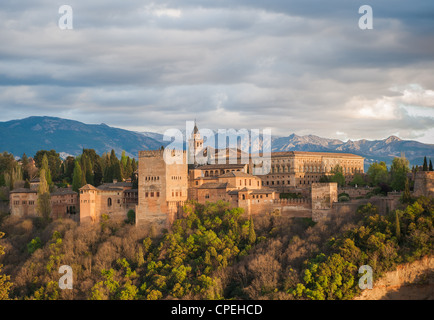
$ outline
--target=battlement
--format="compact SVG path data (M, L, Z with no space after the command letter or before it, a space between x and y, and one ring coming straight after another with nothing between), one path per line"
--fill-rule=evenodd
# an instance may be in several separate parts
M286 199L274 199L274 204L289 205L295 205L306 204L310 204L311 202L311 200L306 198L290 198Z

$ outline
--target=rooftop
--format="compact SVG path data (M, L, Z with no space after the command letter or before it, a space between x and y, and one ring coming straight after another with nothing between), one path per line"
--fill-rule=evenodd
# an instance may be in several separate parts
M236 169L240 168L241 169L245 167L247 165L245 164L207 164L209 165L204 165L197 168L203 170L220 169Z
M24 188L19 188L15 189L9 192L12 193L37 193L37 191L32 189Z
M222 183L208 182L210 183L205 183L201 185L198 189L223 189L232 188L236 188L236 187L229 183Z
M78 194L70 188L58 188L58 189L51 193L51 195L67 195Z
M239 171L230 171L232 172L228 172L217 177L221 178L236 177L251 177L249 178L256 177L250 174Z

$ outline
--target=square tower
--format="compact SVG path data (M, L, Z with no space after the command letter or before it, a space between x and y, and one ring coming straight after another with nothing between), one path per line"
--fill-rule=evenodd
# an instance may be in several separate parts
M156 150L152 151L139 151L138 176L138 204L136 208L136 225L147 225L154 224L160 227L167 227L173 222L177 215L179 209L187 199L188 191L188 168L186 156L186 152L177 150Z

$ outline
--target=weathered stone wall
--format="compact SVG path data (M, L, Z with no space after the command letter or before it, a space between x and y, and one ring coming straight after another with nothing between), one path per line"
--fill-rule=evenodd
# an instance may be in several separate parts
M313 183L311 191L312 211L312 220L316 221L320 220L328 215L332 212L333 204L338 201L337 195L338 197L337 188L337 183Z
M421 196L434 197L434 171L421 171L416 173L414 187L414 195L417 196Z
M180 205L186 201L188 196L188 167L187 163L186 152L180 151L172 151L157 150L153 151L139 151L138 178L139 183L138 190L138 204L136 208L136 225L149 225L153 224L159 227L168 227L175 217L179 209ZM176 157L171 159L164 157L166 156L170 157L172 155Z
M375 188L367 187L357 187L359 188L351 187L347 187L343 188L339 187L338 190L338 195L342 193L346 193L348 194L350 198L354 198L361 197L365 196Z
M9 202L11 215L19 217L36 216L37 214L36 208L37 206L37 199L38 197L36 192L16 193L10 192L10 200Z

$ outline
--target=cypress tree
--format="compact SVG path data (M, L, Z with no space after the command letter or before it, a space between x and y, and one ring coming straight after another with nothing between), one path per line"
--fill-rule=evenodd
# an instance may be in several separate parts
M254 228L253 218L251 216L250 218L249 228L248 239L250 244L254 244L256 240L256 234Z
M424 158L423 167L423 171L428 171L428 167L426 155Z
M401 236L400 223L398 212L398 210L395 210L395 218L396 236L398 240L399 240Z
M82 178L83 174L79 163L76 159L73 174L72 187L73 191L78 192L81 187L83 186L82 182Z
M42 217L47 220L49 219L51 212L51 208L49 188L48 183L46 180L46 174L45 169L41 169L40 174L40 181L38 190L37 209L38 214Z
M429 165L429 171L433 171L433 167L431 159L430 158Z

